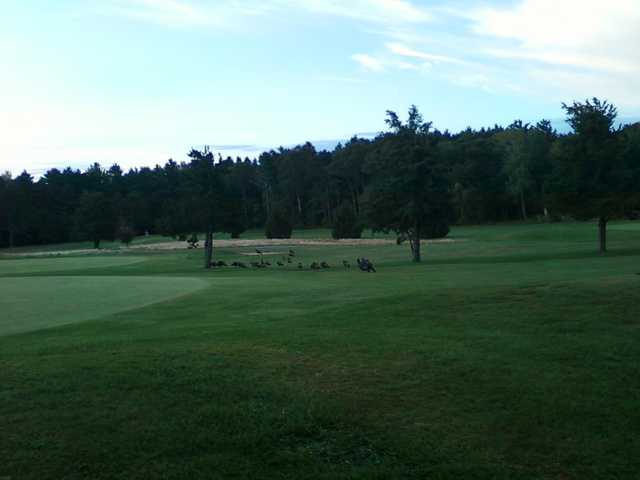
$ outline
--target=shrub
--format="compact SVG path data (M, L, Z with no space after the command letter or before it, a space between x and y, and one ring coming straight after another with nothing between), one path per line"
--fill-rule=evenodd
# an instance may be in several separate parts
M445 238L448 234L450 230L449 226L447 222L442 221L440 222L435 222L428 225L423 229L421 236L424 239L438 239Z
M334 239L355 238L361 238L363 227L362 223L358 219L351 205L347 204L342 204L337 211L335 221L332 228L332 236Z
M265 234L267 239L287 239L291 237L293 226L285 209L277 208L273 210L266 223Z
M116 236L122 243L128 247L129 245L135 237L135 231L130 225L125 223L121 223L118 228L117 233L116 231Z

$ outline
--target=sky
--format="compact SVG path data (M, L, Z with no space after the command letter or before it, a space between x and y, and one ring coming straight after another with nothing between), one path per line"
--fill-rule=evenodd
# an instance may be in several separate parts
M440 130L508 124L515 120L563 119L561 103L597 96L615 103L623 120L640 116L640 2L636 0L470 0L448 1L422 0L2 0L0 20L0 171L10 170L15 176L25 169L36 176L53 167L85 168L96 161L107 167L116 162L124 169L185 160L190 148L208 145L223 155L255 156L266 149L312 141L323 147L357 134L367 135L384 130L385 110L404 113L412 103Z

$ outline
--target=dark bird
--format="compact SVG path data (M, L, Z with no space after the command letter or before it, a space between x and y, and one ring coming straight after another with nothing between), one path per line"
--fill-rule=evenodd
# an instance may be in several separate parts
M303 269L304 268L302 263L300 261L298 264L298 268L301 269Z
M314 270L319 270L321 268L318 263L314 261L310 266L311 269Z
M362 258L362 259L358 258L357 260L358 266L362 272L374 273L376 272L375 268L371 262L367 259L366 258Z
M326 262L322 261L320 265L321 267L326 269L330 268L330 265Z
M277 265L280 267L283 267L285 264L283 262L279 261L277 261Z
M291 249L289 249L289 256L294 257L295 257L295 252Z
M227 266L226 262L222 261L218 261L217 264L218 267L227 267L228 265Z

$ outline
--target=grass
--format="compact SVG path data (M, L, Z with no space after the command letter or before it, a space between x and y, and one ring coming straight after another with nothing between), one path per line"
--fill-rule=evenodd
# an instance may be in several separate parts
M640 468L640 306L637 301L640 278L640 233L632 222L611 228L609 255L596 255L596 225L578 224L510 225L455 228L451 235L460 242L426 246L423 265L410 265L408 246L326 247L295 248L302 261L326 260L333 264L362 255L374 261L380 273L370 275L334 268L328 271L200 269L201 252L186 251L130 256L24 260L0 260L0 306L15 323L31 325L32 332L0 334L0 478L296 478L635 479ZM216 251L223 260L237 259L241 249ZM53 306L75 306L56 315ZM78 322L55 326L62 318Z

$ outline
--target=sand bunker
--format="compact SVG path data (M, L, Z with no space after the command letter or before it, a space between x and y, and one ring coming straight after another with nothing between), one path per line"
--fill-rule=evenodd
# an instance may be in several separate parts
M329 239L230 239L228 240L214 240L214 248L247 248L313 246L371 246L396 245L396 239L343 239L339 240ZM53 256L82 255L109 254L116 254L126 252L150 250L161 251L184 250L189 247L186 241L169 241L154 244L136 245L113 249L103 249L99 250L91 249L62 250L58 251L34 251L19 253L10 253L0 254L0 256L11 257L30 257ZM459 241L455 239L440 239L436 240L423 240L421 244L451 243ZM265 251L262 255L282 255L284 251ZM240 254L248 256L259 256L258 252L248 252ZM202 249L202 241L198 249Z
M245 248L272 247L277 246L281 247L300 246L371 246L392 245L396 244L396 239L343 239L339 240L329 239L258 239L252 240L235 239L231 240L214 240L214 248ZM186 242L173 241L154 244L136 246L132 246L129 250L179 250L187 248ZM422 244L441 243L451 243L457 241L453 239L439 239L437 240L423 240ZM263 255L282 255L282 251L278 252L264 252ZM247 255L259 255L256 253L247 253Z

